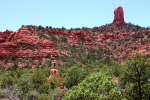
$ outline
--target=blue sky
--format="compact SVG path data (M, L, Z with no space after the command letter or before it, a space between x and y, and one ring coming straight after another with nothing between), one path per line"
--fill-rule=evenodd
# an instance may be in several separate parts
M35 26L41 25L45 27L46 26L51 26L57 28L65 27L65 28L69 29L71 28L92 27L104 25L113 21L114 15L114 9L119 6L122 6L124 10L124 16L126 23L130 22L136 25L138 25L144 27L150 26L150 0L0 0L0 5L1 3L0 10L0 31L5 31L6 29L14 31L17 31L21 26L22 25L37 25Z

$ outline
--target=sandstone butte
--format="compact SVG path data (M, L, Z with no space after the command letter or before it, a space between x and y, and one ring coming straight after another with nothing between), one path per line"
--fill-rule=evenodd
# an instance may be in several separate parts
M25 57L34 58L44 58L49 54L50 54L50 58L52 57L61 56L61 52L62 53L66 55L69 54L69 50L60 50L61 47L65 47L63 43L55 43L55 42L42 37L40 37L39 33L42 33L42 35L49 36L47 33L53 34L56 38L61 37L66 38L66 42L77 47L82 45L82 47L86 47L88 49L92 49L99 50L98 46L99 47L103 49L109 49L112 53L108 55L104 53L103 52L103 56L109 56L115 59L121 59L125 57L129 57L136 53L136 52L150 56L150 44L149 40L150 30L140 30L135 32L129 31L130 32L124 31L127 29L118 30L117 26L124 26L128 27L124 20L124 15L123 8L119 7L114 10L114 19L112 25L100 26L95 32L92 28L87 31L81 30L65 30L49 29L45 28L41 30L37 29L39 28L35 26L25 26L21 28L16 32L9 31L7 30L4 32L0 32L0 59L5 59L14 56L17 58L27 58ZM142 35L145 37L141 38L137 38L135 42L134 36L140 36L138 35ZM143 45L141 42L142 38L145 42ZM83 44L79 41L83 41L84 40ZM104 31L102 30L107 30L106 29L110 31Z

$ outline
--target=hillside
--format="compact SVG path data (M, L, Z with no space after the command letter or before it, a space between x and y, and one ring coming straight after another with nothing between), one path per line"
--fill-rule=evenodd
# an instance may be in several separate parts
M21 28L16 32L14 32L6 30L5 32L1 32L0 35L0 53L1 65L4 60L9 62L8 58L9 59L12 58L16 58L20 60L21 63L22 58L25 58L29 60L34 60L35 63L35 61L41 59L43 64L45 59L50 60L54 58L61 62L67 63L68 62L75 62L73 63L80 62L84 64L86 64L83 62L89 59L91 59L96 60L100 58L107 57L107 56L117 61L118 60L122 61L121 60L127 57L129 57L138 52L138 53L150 56L150 51L149 53L150 45L150 29L146 28L141 28L143 27L133 25L129 23L124 26L121 26L117 27L112 24L108 24L103 26L91 28L73 29L67 30L63 28L56 29L50 27L44 28L41 26L35 27L37 26L24 26Z
M23 26L16 32L6 30L5 32L0 32L0 65L9 67L13 65L14 61L21 67L29 66L33 68L38 65L46 65L51 64L51 60L56 59L60 66L66 65L64 66L70 66L79 63L84 66L86 63L96 61L101 58L103 59L108 58L112 59L121 64L124 63L124 59L127 57L130 57L136 53L144 54L150 57L150 28L146 28L131 24L132 23L125 23L124 21L123 8L119 7L114 10L114 20L112 23L97 27L89 28L84 27L80 28L72 29L65 29L64 27L60 28L53 28L50 26L42 27L41 25L37 26L31 25Z
M150 51L150 28L147 28L136 25L130 23L126 23L124 19L124 12L122 7L119 7L114 10L114 19L112 23L96 27L90 28L85 27L79 28L75 28L67 29L63 27L61 28L54 28L50 26L44 27L40 25L39 26L31 25L23 25L15 32L8 30L0 33L0 99L13 100L106 100L149 100L150 96Z

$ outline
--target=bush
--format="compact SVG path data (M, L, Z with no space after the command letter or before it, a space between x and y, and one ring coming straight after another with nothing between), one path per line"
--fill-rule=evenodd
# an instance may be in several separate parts
M54 92L54 99L59 99L57 98L62 99L65 93L64 91L59 88L61 87L56 87L58 88L55 88L53 92Z
M38 89L38 91L40 94L43 93L48 94L50 90L50 86L48 85L42 84L44 85L40 85Z
M32 90L33 85L32 82L31 77L31 73L27 72L27 73L22 74L18 81L18 83L19 81L18 86L20 89L21 94L27 93L31 90Z
M39 93L35 90L31 91L28 93L28 95L27 100L37 100L37 99L39 95Z
M18 66L15 62L14 65L9 67L7 70L17 70Z
M142 34L134 34L131 36L135 39L142 38L144 38L144 35Z
M6 91L2 89L0 89L0 98L5 98L6 96Z
M45 84L46 78L44 72L41 70L37 70L32 74L31 79L33 84L33 88L37 88L35 89L39 88L40 85Z
M121 100L122 98L121 91L117 88L112 80L112 79L109 75L100 73L95 73L93 74L89 77L88 77L79 84L78 85L71 88L64 97L63 100Z
M49 84L51 89L55 89L58 85L57 83L57 79L55 78L51 78L50 80L50 84Z
M85 77L89 74L87 70L83 68L81 68L77 66L72 66L67 72L65 76L66 77L63 77L64 80L63 81L64 85L68 88L72 88L70 87L77 85L81 82L82 82L82 79L83 81Z
M52 100L48 94L43 93L39 95L37 100Z
M2 84L1 85L2 88L7 88L5 87L10 86L14 84L14 78L8 73L1 75L0 79Z

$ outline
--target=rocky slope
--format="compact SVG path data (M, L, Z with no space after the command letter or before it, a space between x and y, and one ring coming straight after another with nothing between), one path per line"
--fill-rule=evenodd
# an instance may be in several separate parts
M81 29L71 29L67 30L64 28L57 28L47 27L45 28L41 26L34 26L30 25L21 27L17 32L14 32L6 30L5 32L0 32L0 62L1 66L4 65L10 66L14 61L14 59L18 58L17 62L19 66L34 66L42 64L50 64L51 59L57 59L60 64L67 64L76 63L81 62L79 63L86 64L90 60L94 61L102 58L109 57L115 60L120 63L124 63L124 58L129 57L137 53L146 55L150 57L150 29L141 27L137 25L134 25L130 23L125 23L124 19L123 8L119 7L114 10L114 19L113 23L97 27L89 28L84 27Z

